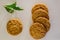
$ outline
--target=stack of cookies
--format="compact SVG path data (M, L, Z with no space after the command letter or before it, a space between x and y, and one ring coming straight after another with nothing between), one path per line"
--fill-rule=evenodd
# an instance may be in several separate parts
M32 15L33 23L30 28L30 32L31 36L35 39L40 39L44 37L49 30L50 29L50 25L48 13L48 8L44 5L46 4L39 4L35 5L32 9Z

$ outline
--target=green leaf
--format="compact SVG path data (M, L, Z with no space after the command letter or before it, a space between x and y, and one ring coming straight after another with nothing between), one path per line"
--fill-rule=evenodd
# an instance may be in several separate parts
M12 4L10 5L16 7L16 2Z
M14 11L14 10L8 7L5 7L5 8L9 13L13 13Z
M18 7L14 7L13 9L18 10L23 10L23 9Z
M4 6L6 10L10 13L13 13L15 9L16 10L24 10L22 8L16 7L16 2L10 5L6 5Z
M10 5L6 5L6 7L11 7L12 8L16 7L16 2Z

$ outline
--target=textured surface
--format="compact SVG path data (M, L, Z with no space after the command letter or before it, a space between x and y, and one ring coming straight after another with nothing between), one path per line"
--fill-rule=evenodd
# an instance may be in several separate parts
M42 24L38 23L33 23L30 28L30 32L31 36L35 39L40 39L44 37L45 37L46 33L46 29L45 28Z
M23 28L21 21L16 19L12 19L8 21L7 26L6 28L8 33L11 35L15 36L21 33Z
M40 17L36 19L35 22L42 23L47 30L48 32L50 28L50 23L48 19L43 17Z
M49 15L48 14L45 10L39 9L35 11L32 15L33 22L34 21L39 17L44 17L48 19L49 19Z
M46 10L44 11L48 12L48 9L45 4L36 4L32 9L32 13L36 10L41 9Z

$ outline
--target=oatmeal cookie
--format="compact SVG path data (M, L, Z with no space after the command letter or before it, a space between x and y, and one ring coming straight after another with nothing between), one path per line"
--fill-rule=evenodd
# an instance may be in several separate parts
M37 10L32 14L32 18L34 22L36 19L36 18L40 17L44 17L48 19L49 19L48 13L44 10L40 9L38 10Z
M48 19L43 17L40 17L38 18L34 21L42 24L44 25L44 26L47 30L47 32L50 28L50 23Z
M48 9L45 4L36 4L32 9L32 13L39 9L42 9L46 11L47 13L48 11Z
M8 21L7 26L7 32L12 35L17 35L22 32L22 26L21 22L17 19L12 19Z
M43 25L39 23L33 23L31 27L30 28L30 32L31 36L35 39L39 39L43 38L46 34L46 31Z

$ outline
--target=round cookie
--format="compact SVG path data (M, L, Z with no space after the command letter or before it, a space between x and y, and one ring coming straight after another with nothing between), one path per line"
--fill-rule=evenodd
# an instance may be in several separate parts
M39 9L42 9L46 11L47 13L48 11L48 9L45 4L36 4L32 9L32 13Z
M48 19L49 19L48 13L44 10L40 9L36 10L32 15L32 17L33 21L37 20L35 19L39 17L44 17Z
M12 19L8 21L7 26L7 32L12 35L17 35L22 32L22 25L20 21L21 20L16 19Z
M50 28L50 23L48 19L43 17L40 17L38 18L34 21L42 24L44 25L44 26L47 30L47 32Z
M39 39L43 38L46 34L46 32L45 28L42 24L38 23L33 23L31 27L30 28L30 32L31 36L35 39Z

